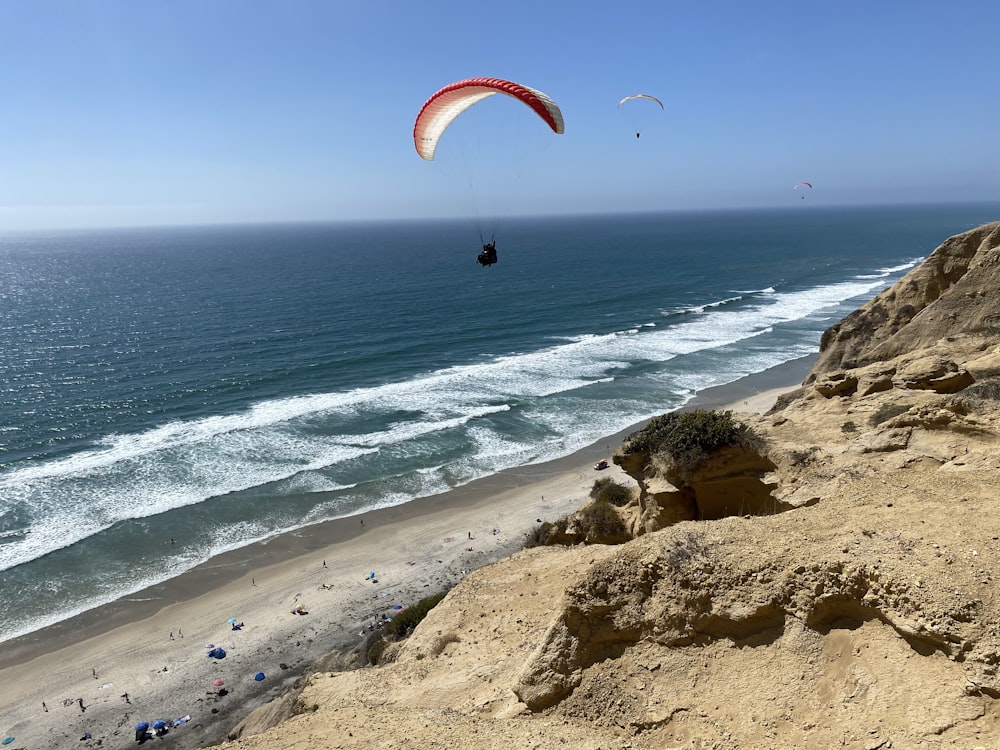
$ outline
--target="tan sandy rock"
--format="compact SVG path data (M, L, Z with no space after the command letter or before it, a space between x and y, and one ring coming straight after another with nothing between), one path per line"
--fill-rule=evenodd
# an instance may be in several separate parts
M820 354L807 383L820 375L843 368L852 369L930 347L945 338L971 334L977 337L995 335L1000 329L1000 297L995 293L1000 286L1000 222L994 222L949 238L922 263L892 287L880 294L827 331L821 340Z
M806 384L763 415L739 415L767 441L757 457L739 451L715 456L702 474L679 477L654 455L622 455L619 464L635 482L635 501L621 510L633 538L624 544L532 548L466 576L381 667L314 673L296 700L297 716L227 748L649 748L848 748L852 750L1000 746L1000 517L1000 338L997 284L1000 280L1000 223L949 239L919 268L826 334L822 353ZM713 520L704 520L703 499L715 498Z

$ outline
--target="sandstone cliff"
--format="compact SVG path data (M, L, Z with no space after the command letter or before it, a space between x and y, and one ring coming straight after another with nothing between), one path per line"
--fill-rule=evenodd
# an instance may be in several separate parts
M974 342L989 341L1000 332L1000 296L995 293L1000 287L1000 222L995 222L950 238L937 248L929 258L892 287L879 295L827 331L822 339L819 356L806 383L824 374L841 369L853 369L945 344L963 348Z
M767 440L760 453L715 454L698 474L679 476L653 454L619 454L618 461L636 480L633 501L619 511L633 538L624 544L532 548L467 576L381 667L315 674L296 698L297 715L261 734L240 738L229 747L448 748L842 748L994 747L1000 744L1000 540L996 493L1000 480L1000 343L994 323L1000 262L1000 223L950 238L920 267L826 333L819 359L802 388L765 416L737 415Z

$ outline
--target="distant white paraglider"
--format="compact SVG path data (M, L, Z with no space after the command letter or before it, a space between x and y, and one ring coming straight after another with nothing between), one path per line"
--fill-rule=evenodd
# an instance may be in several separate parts
M623 97L618 103L618 107L620 110L625 103L640 100L647 100L653 102L659 106L661 110L665 109L661 100L653 96L646 94L639 93ZM636 126L635 130L636 138L639 138L641 134L641 128Z

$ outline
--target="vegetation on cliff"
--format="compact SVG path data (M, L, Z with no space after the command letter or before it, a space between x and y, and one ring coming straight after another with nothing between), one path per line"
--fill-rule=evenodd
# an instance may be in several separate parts
M660 454L669 458L673 464L682 469L693 470L699 467L713 452L726 447L742 447L760 451L764 446L764 439L751 427L735 419L732 411L704 410L700 409L688 412L674 412L655 417L642 429L629 435L620 451L626 455L639 453Z
M590 498L597 502L605 502L618 507L626 505L632 498L632 490L627 486L610 478L602 478L595 481L590 493Z
M402 610L379 630L367 646L367 657L369 664L377 664L381 662L386 649L390 644L407 638L434 607L443 600L447 592L442 592L422 599L412 606Z
M560 518L553 522L546 522L536 527L526 540L525 547L584 544L621 544L632 537L618 509L628 504L633 498L633 489L607 477L595 480L589 495L591 502L574 514Z

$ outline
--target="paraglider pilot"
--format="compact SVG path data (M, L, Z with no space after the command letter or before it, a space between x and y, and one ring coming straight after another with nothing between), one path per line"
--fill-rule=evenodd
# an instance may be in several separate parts
M497 255L494 241L483 244L483 249L477 258L477 262L484 267L497 263Z

